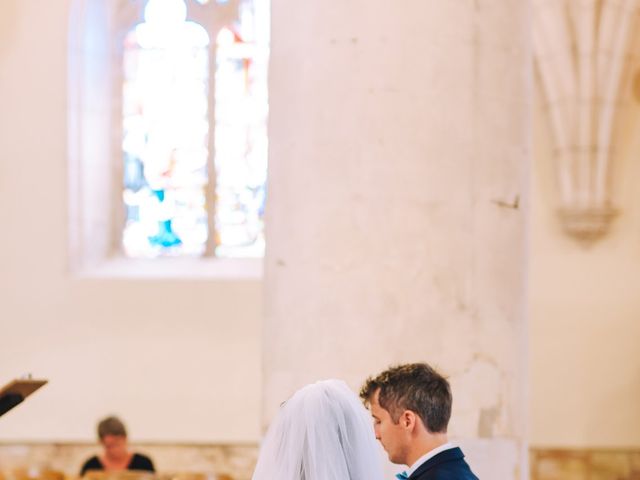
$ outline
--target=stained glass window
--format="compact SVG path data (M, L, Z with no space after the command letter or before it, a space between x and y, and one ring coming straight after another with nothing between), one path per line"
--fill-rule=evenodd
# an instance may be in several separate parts
M267 103L266 59L257 48L254 39L255 32L248 28L235 30L224 28L217 35L217 55L215 129L215 156L217 191L216 229L219 236L217 253L222 256L261 256L264 251L263 218L266 189L267 155ZM241 17L240 25L254 25L256 23ZM241 13L248 16L253 12L248 9Z
M123 119L124 199L126 218L122 240L125 253L130 257L200 256L210 252L222 257L261 257L264 251L263 218L266 178L267 152L266 123L267 114L266 61L267 50L258 46L255 40L256 20L252 2L241 2L238 21L223 29L212 39L204 27L187 19L187 7L184 0L148 0L143 21L129 32L124 45ZM209 183L215 179L215 195L207 194ZM215 135L215 152L210 152L211 135ZM216 58L210 59L211 46L215 46Z

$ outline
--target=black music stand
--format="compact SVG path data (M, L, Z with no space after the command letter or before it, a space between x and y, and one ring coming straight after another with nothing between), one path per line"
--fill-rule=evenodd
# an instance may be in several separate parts
M22 402L27 397L42 386L47 383L47 380L21 379L17 379L12 381L0 388L0 416L1 416Z

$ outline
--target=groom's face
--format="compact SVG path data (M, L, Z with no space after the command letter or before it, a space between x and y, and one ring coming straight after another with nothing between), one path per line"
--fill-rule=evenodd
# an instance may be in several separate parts
M379 395L379 390L374 393L370 403L371 414L374 420L374 428L376 439L380 441L383 447L387 453L390 461L397 464L406 464L407 460L408 446L408 439L406 429L398 422L394 422L390 414L387 410L380 406L378 399Z

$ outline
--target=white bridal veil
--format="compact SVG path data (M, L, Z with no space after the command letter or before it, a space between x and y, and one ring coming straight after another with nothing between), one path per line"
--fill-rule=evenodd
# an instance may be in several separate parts
M284 403L269 429L262 445L257 464L252 480L382 480L381 460L370 416L358 398L342 380L325 380L308 385L298 391Z

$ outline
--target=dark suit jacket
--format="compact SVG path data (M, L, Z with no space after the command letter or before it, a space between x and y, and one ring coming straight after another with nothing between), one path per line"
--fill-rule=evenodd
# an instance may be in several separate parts
M469 466L464 459L464 455L460 448L456 447L439 453L422 464L418 468L409 478L409 480L479 480L477 476L473 474Z

